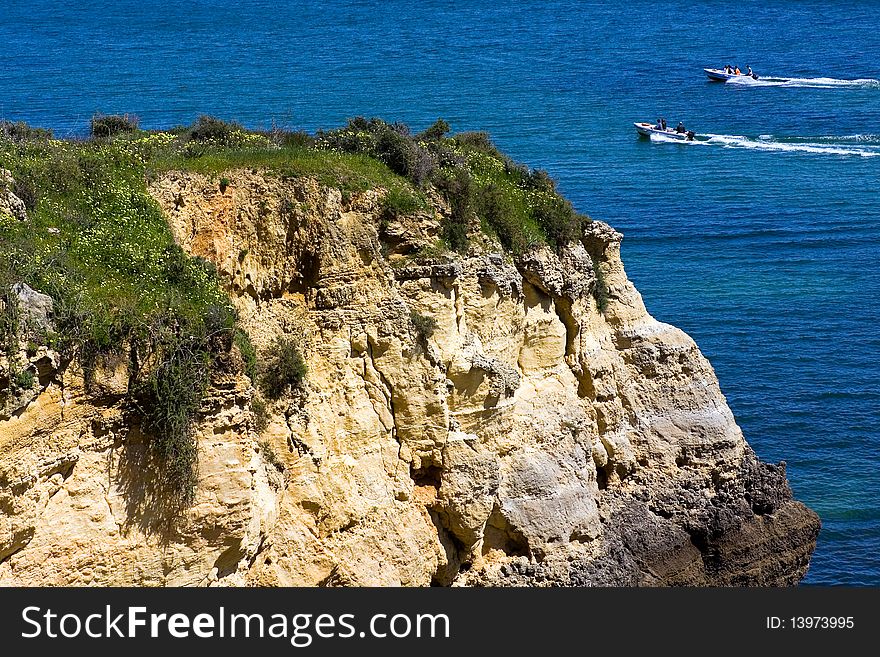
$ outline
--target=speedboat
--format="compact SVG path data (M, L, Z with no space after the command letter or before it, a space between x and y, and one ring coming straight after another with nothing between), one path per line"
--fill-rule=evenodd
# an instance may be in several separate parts
M757 75L753 74L750 76L746 73L741 73L738 75L735 73L727 73L721 69L703 68L704 71L710 80L715 81L725 82L731 79L750 77L754 79L758 79Z
M659 128L654 124L643 122L637 122L633 124L640 136L650 137L656 135L684 141L686 140L693 141L696 134L693 131L679 132L673 129L668 128L665 130Z

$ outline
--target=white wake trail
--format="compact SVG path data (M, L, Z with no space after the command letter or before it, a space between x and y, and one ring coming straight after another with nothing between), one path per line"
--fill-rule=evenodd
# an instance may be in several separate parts
M726 148L738 148L768 151L799 153L806 153L818 155L873 157L880 156L880 144L852 145L860 141L852 140L852 136L841 138L826 137L814 138L789 138L785 141L781 141L771 135L762 135L758 138L753 138L740 135L728 135L706 134L701 137L708 138L702 142L708 145L716 145Z
M729 79L726 84L731 84L747 86L770 87L830 88L869 89L875 88L880 90L880 80L871 78L851 79L839 79L826 77L806 78L793 78L769 76L754 79L748 76L742 76Z

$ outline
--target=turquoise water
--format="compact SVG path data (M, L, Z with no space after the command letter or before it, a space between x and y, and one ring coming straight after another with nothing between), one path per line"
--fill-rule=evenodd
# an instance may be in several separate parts
M54 128L57 135L81 135L94 111L135 113L144 127L169 127L208 112L255 127L329 128L359 114L406 122L420 130L442 115L457 130L489 130L500 147L517 160L549 170L578 208L624 232L623 261L653 314L690 332L710 359L745 435L763 460L786 460L794 494L819 512L824 524L807 583L880 585L880 365L880 324L878 315L880 234L880 2L628 2L625 10L612 3L558 2L324 2L194 0L146 6L133 0L58 2L5 0L0 7L0 116ZM697 145L637 140L631 122L662 117L711 137ZM726 64L750 65L760 75L793 79L785 83L710 84L700 69Z

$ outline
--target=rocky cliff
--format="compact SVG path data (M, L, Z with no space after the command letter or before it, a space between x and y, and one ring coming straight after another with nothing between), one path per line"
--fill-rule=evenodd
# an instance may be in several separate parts
M48 345L21 345L19 357L35 375L29 389L5 399L0 421L0 583L7 585L789 585L806 573L819 529L818 516L791 497L783 466L761 463L744 440L709 364L688 335L649 316L618 257L621 235L602 222L589 223L582 238L560 249L534 248L513 259L487 238L475 239L467 256L414 257L436 241L442 217L451 211L438 196L425 209L390 218L382 212L383 189L344 194L309 177L288 178L245 168L226 173L223 186L209 175L169 171L149 186L183 249L213 262L259 354L281 335L295 339L309 366L304 387L268 404L262 418L254 409L255 386L237 367L216 371L197 426L198 482L193 503L181 513L168 509L154 487L144 437L125 405L127 362L104 362L87 387L77 362L63 363ZM37 290L18 288L23 317L51 316Z

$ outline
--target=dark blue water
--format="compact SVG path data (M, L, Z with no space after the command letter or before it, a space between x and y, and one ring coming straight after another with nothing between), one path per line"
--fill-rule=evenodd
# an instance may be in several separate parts
M52 127L60 135L83 133L93 112L137 114L143 127L169 127L208 112L255 127L328 128L356 115L379 116L421 129L442 115L457 130L486 129L513 158L550 170L579 209L614 225L626 235L622 255L652 314L691 333L715 366L723 389L750 443L764 460L787 460L794 494L819 512L824 524L807 583L880 585L880 312L880 208L880 2L782 1L615 3L537 1L314 2L194 0L163 4L131 0L63 2L4 0L0 6L0 116ZM637 139L631 122L661 116L713 137L704 144L655 143ZM719 84L706 82L701 67L750 64L758 74L796 78L783 84Z

